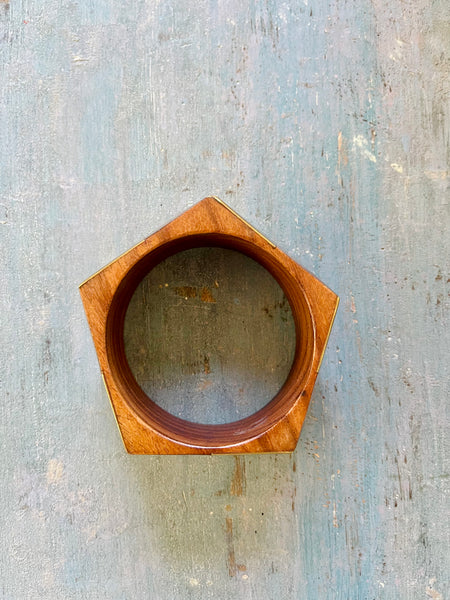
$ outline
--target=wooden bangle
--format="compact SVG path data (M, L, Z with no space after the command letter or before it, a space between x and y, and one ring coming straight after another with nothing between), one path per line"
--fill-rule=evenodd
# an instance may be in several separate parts
M338 296L274 245L217 198L210 197L203 200L161 229L93 275L80 286L80 290L106 389L127 451L136 454L203 454L269 452L290 452L295 449L338 304ZM254 259L270 272L282 288L290 304L296 331L296 348L292 367L285 383L273 399L259 411L239 421L216 425L207 425L185 421L165 411L150 399L136 382L126 358L123 332L126 311L132 296L142 279L161 261L180 251L203 246L217 246L236 250Z

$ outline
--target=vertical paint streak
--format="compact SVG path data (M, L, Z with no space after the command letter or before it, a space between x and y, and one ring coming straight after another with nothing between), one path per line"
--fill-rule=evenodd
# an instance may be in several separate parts
M234 459L235 463L234 470L230 487L230 492L232 496L241 496L245 493L246 485L245 458L241 456L235 456Z

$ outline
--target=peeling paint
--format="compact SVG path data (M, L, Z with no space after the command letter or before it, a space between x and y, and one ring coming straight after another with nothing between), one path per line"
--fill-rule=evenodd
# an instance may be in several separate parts
M391 163L390 165L393 170L399 173L403 173L403 167L399 164L395 163Z
M357 148L363 156L375 164L377 161L376 156L369 149L369 142L361 135L357 135L353 139L354 148Z

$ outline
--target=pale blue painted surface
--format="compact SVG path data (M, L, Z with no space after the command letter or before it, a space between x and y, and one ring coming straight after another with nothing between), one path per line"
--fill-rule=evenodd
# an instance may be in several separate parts
M445 2L274 2L82 2L28 0L0 4L1 37L0 136L1 319L2 331L1 380L1 597L9 600L185 598L412 600L449 597L448 332L448 148L448 32ZM77 286L87 276L207 194L216 194L341 295L341 305L297 451L293 456L211 457L133 457L125 454L101 381Z

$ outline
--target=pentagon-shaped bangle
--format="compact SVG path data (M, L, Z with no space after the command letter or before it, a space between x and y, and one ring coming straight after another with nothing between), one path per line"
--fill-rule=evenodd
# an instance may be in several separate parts
M119 257L81 284L80 290L106 389L127 451L136 454L212 454L266 452L290 452L295 449L338 305L339 298L315 277L274 245L217 198L209 197L201 201L155 233ZM159 262L178 252L200 246L217 246L236 250L254 259L270 272L282 288L289 302L296 328L296 350L291 370L281 389L270 402L254 414L235 422L216 425L207 425L185 421L165 411L149 398L136 382L126 358L123 332L126 311L132 296L140 282Z

